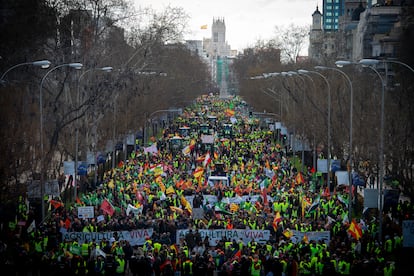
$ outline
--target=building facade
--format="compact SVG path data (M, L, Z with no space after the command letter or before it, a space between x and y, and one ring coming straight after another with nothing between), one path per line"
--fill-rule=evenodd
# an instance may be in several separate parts
M337 18L337 28L326 24L332 22L326 20L333 17L331 12L327 15L321 13L317 7L315 12L312 15L313 19L313 23L310 31L309 58L317 63L324 64L332 60L343 59L356 61L363 58L374 57L398 57L401 40L402 27L401 25L402 11L407 2L403 3L399 0L372 5L370 0L348 0L344 2L343 13L337 12L342 15ZM325 0L324 5L337 1L338 3L342 0Z

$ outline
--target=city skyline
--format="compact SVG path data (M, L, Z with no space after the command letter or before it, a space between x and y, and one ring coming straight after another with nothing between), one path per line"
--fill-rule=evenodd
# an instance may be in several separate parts
M245 48L255 45L257 40L267 40L275 36L275 26L284 27L293 24L300 26L310 26L312 22L312 14L315 10L317 6L322 7L322 0L292 0L288 2L281 0L242 0L234 1L212 0L208 1L190 0L133 0L137 6L146 7L151 7L159 12L169 6L174 7L182 7L189 16L188 26L189 32L184 39L199 40L206 38L211 37L211 28L214 18L224 18L226 26L226 40L232 49L240 51ZM201 29L202 25L207 25L207 29Z

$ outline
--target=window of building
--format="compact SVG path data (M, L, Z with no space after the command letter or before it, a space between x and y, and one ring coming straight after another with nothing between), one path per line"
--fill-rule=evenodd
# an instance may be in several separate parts
M218 42L218 32L214 32L213 35L213 42Z

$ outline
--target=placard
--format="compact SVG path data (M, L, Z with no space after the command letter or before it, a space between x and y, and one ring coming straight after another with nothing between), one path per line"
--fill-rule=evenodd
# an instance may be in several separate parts
M402 223L403 241L403 247L414 247L414 220L404 220Z
M94 207L92 206L80 206L82 207L78 207L78 218L83 219L89 219L94 218Z

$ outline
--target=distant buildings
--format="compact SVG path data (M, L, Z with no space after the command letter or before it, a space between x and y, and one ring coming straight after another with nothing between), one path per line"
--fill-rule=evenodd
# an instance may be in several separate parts
M226 40L226 28L224 18L213 18L213 23L211 29L211 37L204 38L203 41L199 40L190 40L186 41L187 48L196 53L208 63L210 69L212 81L216 83L221 96L225 97L236 92L236 88L235 79L231 70L230 64L233 62L233 57L237 55L237 51L231 49Z
M398 57L400 54L402 29L406 27L403 22L404 12L402 11L412 8L414 1L406 1L402 0L388 1L377 3L373 6L371 0L323 0L323 13L320 12L318 6L312 15L312 26L309 35L310 40L308 54L310 59L321 64L338 59L357 60L370 57Z

